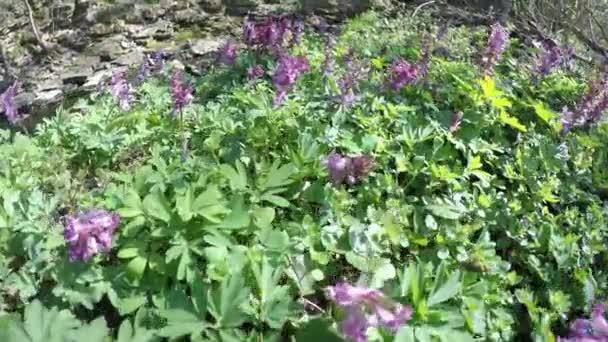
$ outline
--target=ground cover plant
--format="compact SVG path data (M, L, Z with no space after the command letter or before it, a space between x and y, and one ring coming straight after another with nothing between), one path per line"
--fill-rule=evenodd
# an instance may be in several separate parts
M608 103L608 73L586 69L570 61L571 50L555 41L539 42L538 49L526 48L500 24L476 30L432 24L427 16L387 18L369 12L332 31L325 26L308 27L292 16L245 22L242 37L225 45L214 64L201 77L190 77L160 51L129 72L117 70L106 88L49 118L29 135L4 130L0 136L0 341L356 341L605 341L608 337L603 301L606 285L608 127L601 122ZM21 114L14 110L13 97L20 90L16 83L0 99L9 120L18 126Z

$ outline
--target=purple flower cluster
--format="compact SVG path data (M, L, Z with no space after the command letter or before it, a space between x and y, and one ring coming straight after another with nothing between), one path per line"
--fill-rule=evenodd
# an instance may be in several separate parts
M180 71L175 71L171 79L170 84L170 91L173 103L173 109L174 115L181 113L182 109L191 103L193 99L193 94L192 96L193 89L190 85L183 82L182 80L182 76Z
M136 78L138 82L142 82L151 75L157 75L163 72L164 66L164 59L165 55L162 51L158 51L153 54L145 56L139 68L137 73Z
M249 80L253 80L258 79L264 76L265 72L262 66L260 64L249 67L246 72L246 78Z
M120 217L114 213L110 213L103 209L95 209L76 216L68 216L65 223L64 238L69 246L69 260L73 262L78 260L87 261L99 251L107 252L111 251L112 237L120 222Z
M603 304L597 304L594 308L591 319L576 319L572 324L570 328L570 336L562 338L558 337L556 342L604 342L608 341L608 323L605 318L604 315L606 309Z
M234 41L230 40L225 43L225 44L221 50L218 59L220 63L226 65L226 66L230 66L234 65L236 58L237 58L238 48L237 44Z
M125 73L122 71L118 71L113 73L110 83L110 91L112 95L117 101L120 109L126 111L130 109L131 105L132 95L132 91L131 87L127 82L125 78Z
M590 89L588 93L584 95L577 105L574 111L569 110L566 106L561 113L562 132L563 134L567 134L573 126L584 126L597 123L602 119L602 115L608 108L608 72L606 72L599 81L595 81L590 85Z
M413 84L419 77L419 73L420 71L417 65L414 65L402 58L398 58L392 65L390 69L391 78L390 79L390 86L394 91L398 91L403 87L407 85Z
M352 157L343 156L340 154L334 151L326 159L325 164L329 172L330 178L333 184L337 186L346 182L348 185L353 185L365 178L369 173L374 165L374 161L371 157L363 155Z
M366 331L370 327L383 327L394 333L412 317L412 311L411 307L392 301L379 291L375 289L353 286L346 283L340 283L332 287L327 288L328 297L338 306L344 310L346 315L345 319L341 322L340 329L343 334L355 342L368 342Z
M247 17L243 29L243 41L249 46L255 46L275 50L281 48L285 42L288 33L291 33L291 43L295 43L299 42L302 33L304 29L304 24L300 19L283 16L284 17L269 17L264 21L260 22L256 22Z
M389 83L391 88L395 91L399 90L403 87L414 83L423 78L427 75L430 64L432 52L431 49L431 41L427 39L423 42L422 54L420 59L416 64L412 64L402 58L395 60L391 66L389 71L390 75Z
M508 42L509 33L500 23L496 23L491 26L491 32L488 41L486 50L482 58L481 64L484 74L492 74L495 63L496 64L506 47Z
M564 48L559 46L553 39L547 39L542 42L542 47L543 49L539 59L538 65L534 68L534 72L537 76L542 78L552 72L556 68L567 63L570 59L574 52L573 48Z
M306 57L294 57L287 55L279 57L278 65L272 77L272 80L277 90L274 100L274 104L277 105L281 104L287 92L293 85L302 73L309 71L309 64Z
M354 50L350 49L344 58L345 71L344 72L337 82L338 87L340 91L340 97L343 106L350 107L355 101L357 96L355 92L359 81L366 77L366 71L361 63L356 63L354 56Z
M7 88L0 96L0 108L2 108L8 120L11 124L15 124L19 119L19 115L18 110L15 99L19 88L19 84L16 80L12 85Z

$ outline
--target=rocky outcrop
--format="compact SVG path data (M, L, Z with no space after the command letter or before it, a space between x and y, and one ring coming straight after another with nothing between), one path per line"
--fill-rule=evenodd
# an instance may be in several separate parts
M44 53L37 45L37 41L31 32L25 10L18 2L12 2L4 8L0 2L0 18L6 25L0 25L0 44L3 52L0 56L0 92L16 79L20 81L23 91L18 101L23 110L32 111L24 125L33 126L41 117L54 113L54 108L67 98L92 91L110 77L114 68L138 66L146 54L162 49L178 57L188 71L200 70L200 57L212 54L223 45L227 36L239 34L243 15L251 14L280 13L302 9L306 12L337 17L354 14L380 5L389 0L302 0L289 2L277 0L162 0L152 3L142 1L120 2L105 2L90 0L42 0L31 3L39 5L34 9L36 22L45 40L53 46L49 53Z

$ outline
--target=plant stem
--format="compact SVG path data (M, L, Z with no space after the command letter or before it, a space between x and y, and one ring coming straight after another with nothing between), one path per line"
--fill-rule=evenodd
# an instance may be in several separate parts
M28 0L23 0L28 12L28 15L31 27L35 37L39 44L45 52L49 50L49 47L40 34L34 19L33 12L32 8Z
M186 133L184 127L184 121L183 112L180 108L179 115L179 127L181 135L181 142L182 146L181 155L182 162L186 162L188 155L188 143Z

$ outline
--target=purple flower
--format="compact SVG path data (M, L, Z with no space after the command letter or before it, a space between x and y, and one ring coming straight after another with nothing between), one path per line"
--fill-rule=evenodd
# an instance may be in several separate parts
M260 78L264 76L265 72L262 66L260 64L249 67L246 72L246 78L249 80L254 80Z
M373 158L366 156L347 157L339 154L334 151L326 158L325 165L328 169L330 179L335 186L345 183L353 185L362 180L369 174L374 164Z
M238 47L236 43L234 41L230 40L226 42L226 43L221 50L219 57L219 62L227 66L230 66L234 64L237 56L237 51Z
M19 88L19 84L16 80L12 85L7 88L0 96L0 106L3 110L8 120L11 124L15 124L19 119L19 115L18 110L15 99Z
M117 101L120 109L126 111L130 109L130 102L132 98L132 90L130 86L126 81L125 77L125 73L122 71L117 71L113 73L110 83L110 91L112 95Z
M566 338L558 338L558 341L569 342L581 342L592 341L603 342L608 341L608 321L603 317L606 309L603 304L598 304L594 306L591 319L576 319L572 324L570 328L570 335Z
M144 60L140 65L137 72L136 77L136 81L139 83L143 82L150 74L150 72L148 64L147 59L144 59Z
M302 34L304 31L305 26L303 20L299 18L295 18L292 22L291 24L292 40L294 43L299 44L300 43Z
M561 119L564 134L568 133L572 127L579 126L585 126L597 123L602 120L602 115L608 108L608 72L606 72L599 81L595 81L590 85L589 90L581 99L574 110L572 111L565 107L562 113Z
M366 77L366 71L361 63L357 63L354 58L354 52L351 48L344 58L345 70L341 77L338 79L337 84L340 91L340 96L343 107L349 107L353 104L357 97L356 90L359 81Z
M173 102L173 110L175 115L179 114L185 106L189 105L193 101L193 96L192 94L193 90L191 86L187 84L182 82L181 71L175 71L170 83L170 91Z
M328 296L334 303L345 311L346 315L345 319L341 322L340 329L345 336L357 342L367 342L366 332L368 327L383 327L394 333L412 317L412 310L410 306L405 306L399 303L392 301L379 291L375 289L353 286L346 283L340 283L332 287L327 287L327 292Z
M157 75L161 73L164 67L164 54L162 51L158 51L153 54L145 56L138 70L136 77L137 81L141 83L142 82L151 75Z
M148 62L149 68L153 74L157 75L163 72L164 66L165 53L162 51L157 51L150 57L148 57Z
M542 42L543 50L539 58L538 66L535 67L534 72L537 76L542 78L552 72L556 68L563 64L567 63L572 56L575 51L571 48L563 48L558 45L555 41L550 39L547 39Z
M77 216L67 216L64 231L64 238L69 246L69 260L72 262L80 260L87 261L99 251L110 252L112 241L112 235L117 228L120 222L120 217L114 213L110 213L103 209L94 209Z
M269 17L261 22L256 22L247 17L245 21L242 36L244 42L251 47L255 46L270 49L274 51L279 50L284 44L286 35L289 31L291 34L291 43L299 43L304 27L303 21L297 18L293 19L286 17Z
M492 74L494 66L500 57L507 46L509 34L505 28L499 23L496 23L491 26L491 31L490 35L488 39L488 45L484 54L481 61L482 69L485 74Z
M397 91L404 86L409 85L413 83L418 79L419 71L416 66L411 64L404 59L400 58L393 63L390 69L391 78L390 81L390 85L393 90Z
M277 90L274 101L276 105L280 104L285 96L287 91L292 87L301 74L306 73L309 69L309 64L306 57L294 57L286 55L279 58L278 65L272 77L273 83Z

